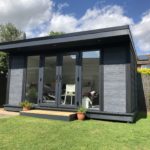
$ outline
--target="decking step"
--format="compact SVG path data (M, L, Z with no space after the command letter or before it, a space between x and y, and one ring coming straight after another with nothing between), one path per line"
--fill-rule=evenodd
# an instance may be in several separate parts
M42 110L31 110L27 111L22 111L21 110L20 115L24 116L28 116L41 118L50 119L57 120L72 121L76 119L76 113L74 112L70 112L58 111Z

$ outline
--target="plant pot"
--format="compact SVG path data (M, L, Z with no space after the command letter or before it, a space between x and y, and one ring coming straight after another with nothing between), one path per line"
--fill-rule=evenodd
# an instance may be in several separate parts
M84 120L85 118L85 113L79 112L77 112L77 116L78 120Z
M31 109L30 107L23 107L23 111L27 111Z

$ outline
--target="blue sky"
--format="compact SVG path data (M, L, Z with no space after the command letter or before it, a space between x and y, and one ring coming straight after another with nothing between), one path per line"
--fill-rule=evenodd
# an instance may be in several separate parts
M64 13L72 13L78 18L84 15L85 11L90 8L94 6L99 7L103 7L109 5L117 5L122 6L125 10L126 15L133 18L135 22L136 22L140 21L142 14L149 10L150 8L150 1L148 0L54 0L57 6L58 5L61 3L67 3L70 5L64 9Z
M0 24L2 24L10 22L14 24L18 28L26 33L28 38L47 36L50 31L62 31L67 33L72 32L83 31L104 28L125 25L130 25L136 47L137 53L140 54L146 54L150 53L150 0L0 0Z

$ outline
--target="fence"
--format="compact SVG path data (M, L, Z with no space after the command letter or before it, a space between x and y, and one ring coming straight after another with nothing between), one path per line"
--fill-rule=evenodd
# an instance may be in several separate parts
M138 87L137 86L138 90L138 104L139 110L144 111L150 111L150 75L140 74L138 74L138 78L136 79L138 79L137 83Z

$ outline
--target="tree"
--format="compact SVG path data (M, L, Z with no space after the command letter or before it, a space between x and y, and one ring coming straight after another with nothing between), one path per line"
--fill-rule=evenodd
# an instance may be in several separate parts
M25 33L17 29L13 24L9 23L2 25L0 25L0 42L6 42L13 41L21 39L25 39L26 38Z
M7 54L2 52L0 52L0 74L6 74L7 72L8 67L7 58Z
M6 42L13 41L21 39L25 39L26 38L25 33L17 29L13 24L9 23L2 25L0 25L0 42ZM6 53L0 52L0 74L2 74L6 75L7 73L8 64L7 61L7 57L8 57Z
M48 34L51 36L56 36L64 34L64 32L58 32L52 31Z

